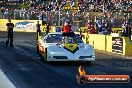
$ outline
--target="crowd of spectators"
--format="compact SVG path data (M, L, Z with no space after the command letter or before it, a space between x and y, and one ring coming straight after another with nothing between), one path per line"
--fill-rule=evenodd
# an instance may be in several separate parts
M121 27L122 22L126 19L130 17L128 13L132 12L132 1L128 0L7 0L4 0L0 1L0 18L4 18L18 19L37 20L35 19L43 20L44 22L48 21L51 24L57 26L57 25L61 25L67 20L69 20L70 21L72 25L77 25L86 26L89 19L92 23L95 23L90 26L94 26L97 21L97 24L102 24L106 22L108 23L106 24L112 24L109 26L114 27ZM65 9L63 8L70 5L72 7L77 7L79 8L75 11L70 9ZM78 24L77 20L80 20L81 21L79 25ZM97 14L94 13L95 11ZM93 14L91 15L92 12Z

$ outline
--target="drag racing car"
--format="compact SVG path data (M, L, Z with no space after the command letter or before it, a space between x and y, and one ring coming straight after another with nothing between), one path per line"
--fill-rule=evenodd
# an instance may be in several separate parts
M95 56L93 47L90 45L83 43L84 42L80 39L79 34L72 33L72 36L65 36L60 32L56 32L54 33L50 33L45 36L39 36L38 39L37 50L40 55L44 58L44 61L49 61L47 62L54 61L85 61L90 62L95 60Z

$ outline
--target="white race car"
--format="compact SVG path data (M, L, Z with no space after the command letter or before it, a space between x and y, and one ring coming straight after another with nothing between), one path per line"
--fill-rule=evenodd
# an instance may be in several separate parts
M74 34L74 36L70 37L64 37L61 32L57 32L55 33L50 33L47 35L43 37L39 36L38 40L37 49L39 53L44 59L44 60L49 62L52 61L89 61L87 62L95 61L95 56L93 47L90 45L83 43L84 42L80 39L79 34Z

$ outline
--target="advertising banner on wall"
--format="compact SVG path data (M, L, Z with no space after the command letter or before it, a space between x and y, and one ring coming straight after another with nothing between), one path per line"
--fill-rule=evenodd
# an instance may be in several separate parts
M123 54L123 41L122 37L112 37L112 52L118 53L119 54Z
M35 22L27 21L23 21L19 22L16 22L15 24L14 31L28 31L26 32L31 31L29 32L34 31L36 30L36 26Z
M38 20L11 20L11 22L15 25L14 30L14 31L21 32L36 32L36 24ZM7 24L8 23L8 19L0 19L0 31L7 31L6 23ZM40 21L39 23L41 24L43 22Z

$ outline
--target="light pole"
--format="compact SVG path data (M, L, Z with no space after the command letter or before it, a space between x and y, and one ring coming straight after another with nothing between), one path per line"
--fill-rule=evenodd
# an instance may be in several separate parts
M60 26L60 20L61 16L60 18L61 13L60 10L60 6L59 8L59 17L58 26Z
M104 13L104 8L105 10L104 4L104 0L103 3L103 15Z

